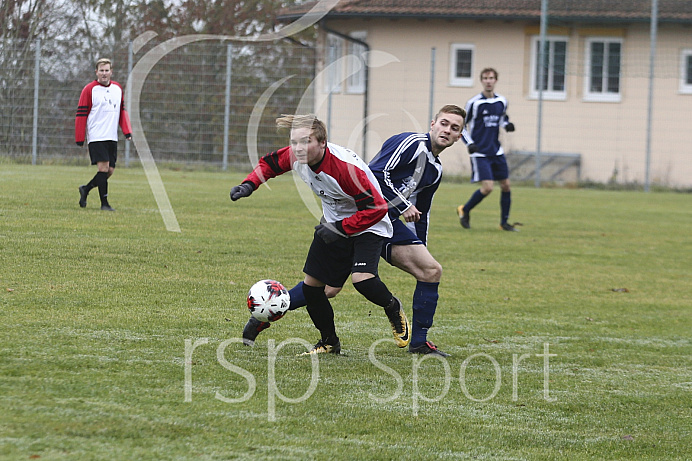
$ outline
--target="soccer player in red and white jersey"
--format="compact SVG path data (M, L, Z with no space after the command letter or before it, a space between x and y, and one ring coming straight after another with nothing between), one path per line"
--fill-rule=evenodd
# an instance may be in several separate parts
M320 332L321 338L309 353L340 353L341 345L335 329L333 308L325 293L325 285L341 288L350 275L354 288L371 302L383 307L390 321L395 340L399 347L405 347L410 342L409 325L400 302L378 277L378 264L383 241L392 236L392 224L387 214L387 205L376 179L368 167L355 152L327 141L326 126L313 115L285 115L277 119L277 127L290 130L290 145L262 157L255 168L240 185L233 187L230 194L232 201L248 196L265 181L294 169L307 185L321 198L324 221L315 227L314 237L303 269L305 276L302 290L307 302L307 310L315 326Z
M81 93L76 114L75 125L75 140L78 146L83 146L87 137L91 165L97 165L97 172L90 182L79 187L80 198L79 203L80 207L86 207L89 190L98 187L102 211L114 211L108 201L108 179L113 173L117 159L118 126L120 127L126 139L130 140L132 131L129 118L124 105L124 93L120 84L112 80L112 62L108 59L102 58L96 62L96 79L84 87Z
M432 327L438 299L438 289L442 274L442 267L427 250L430 211L433 199L442 179L442 164L439 157L442 152L460 139L466 113L461 107L449 104L442 107L431 122L429 133L404 132L393 136L385 141L379 153L368 165L379 185L384 197L388 202L389 210L388 214L393 226L393 236L384 240L381 257L394 266L414 276L417 282L413 295L413 313L410 334L409 352L419 354L432 354L444 357L450 356L427 339L428 330ZM271 326L271 322L262 322L251 316L242 332L244 345L252 345L259 334ZM289 310L294 310L306 305L302 293L302 281L289 290L290 298ZM328 297L335 297L341 289L328 286L325 291Z

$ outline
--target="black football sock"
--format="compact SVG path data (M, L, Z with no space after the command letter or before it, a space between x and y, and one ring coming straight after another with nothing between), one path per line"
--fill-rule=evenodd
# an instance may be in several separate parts
M109 206L108 199L108 172L98 172L96 176L99 176L97 185L102 206Z
M98 182L100 177L98 171L95 176L85 185L87 192L88 192L92 189L97 187L98 186Z
M322 340L329 340L333 342L338 339L335 332L334 315L333 309L324 291L324 287L313 287L303 283L303 291L307 304L306 308L316 328L320 331Z
M389 307L393 297L392 293L388 289L378 276L376 276L353 284L354 288L371 302L384 308Z

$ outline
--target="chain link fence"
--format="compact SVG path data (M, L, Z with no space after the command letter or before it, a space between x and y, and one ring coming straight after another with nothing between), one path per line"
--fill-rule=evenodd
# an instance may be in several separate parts
M164 54L146 77L139 97L141 122L152 154L157 161L181 163L202 163L215 166L248 168L248 120L268 87L290 75L264 103L256 128L256 148L261 155L285 144L285 136L276 132L274 121L277 114L294 112L301 100L311 103L310 84L314 78L315 50L290 40L273 43L231 43L216 40L187 44ZM160 43L150 43L135 55L130 44L126 43L115 49L93 51L93 60L78 63L70 54L70 48L77 48L77 44L62 42L43 43L39 41L15 43L0 42L0 154L17 162L40 164L50 162L84 162L87 157L85 147L79 148L74 141L74 121L80 92L84 86L95 78L94 65L98 57L109 57L113 62L113 79L126 88L126 99L131 97L126 86L134 61L140 59ZM119 161L137 161L137 156L128 151L135 148L124 141L120 133Z
M331 141L354 148L367 159L374 157L381 142L393 133L415 128L408 116L415 113L419 127L425 127L425 113L444 101L461 104L478 91L477 75L470 76L475 86L455 87L446 84L445 63L439 58L437 73L428 48L402 51L395 62L377 71L370 85L370 95L351 91L351 80L344 80L339 92L331 94L325 79L330 77L328 42L310 46L288 39L271 42L237 42L209 39L199 40L179 46L153 40L140 46L125 42L116 48L84 50L84 45L62 41L0 42L0 160L32 164L61 163L88 164L87 151L74 143L74 120L81 89L95 78L94 64L100 56L113 59L113 79L125 87L127 108L133 95L128 86L128 75L157 51L164 50L144 79L137 101L143 133L133 133L140 141L144 135L155 162L206 165L221 169L247 170L253 165L252 151L260 156L286 144L286 134L276 132L274 120L281 113L295 113L299 108L314 111L327 123ZM521 129L503 141L514 180L531 182L536 170L536 133L542 130L543 145L539 170L543 180L559 183L602 182L627 184L640 182L644 172L644 144L648 53L641 39L627 46L634 49L623 61L623 103L617 104L584 101L579 88L588 70L578 52L564 66L571 90L563 101L546 100L542 123L536 123L537 99L527 92L528 67L526 79L508 73L530 57L491 57L503 64L499 91L511 100L511 114ZM676 128L686 117L692 92L679 91L681 48L667 46L658 54L656 74L657 91L654 107L652 178L656 184L688 187L689 132ZM444 158L447 178L468 175L468 162L464 146L455 146ZM139 161L135 143L119 142L119 166ZM363 123L368 118L368 149L361 148ZM399 85L399 80L419 79L407 86ZM369 99L370 113L363 117L363 106ZM684 62L692 76L692 56ZM375 117L384 110L398 116ZM479 63L489 58L478 52ZM344 44L343 55L353 52ZM557 85L553 74L551 90ZM533 41L529 53L536 52Z

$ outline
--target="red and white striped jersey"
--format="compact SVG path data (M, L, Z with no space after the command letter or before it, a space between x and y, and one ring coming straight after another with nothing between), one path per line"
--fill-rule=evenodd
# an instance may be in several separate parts
M365 162L353 151L328 142L324 157L314 170L309 165L300 163L292 153L290 145L262 157L255 168L244 181L253 183L255 188L270 179L291 170L295 170L303 180L322 201L323 214L327 222L341 221L344 232L351 237L368 231L386 238L392 237L393 228L387 213L388 206L382 195L379 184Z
M101 85L95 80L84 87L81 93L78 105L75 122L75 141L79 143L88 138L88 142L103 141L118 141L118 125L122 130L124 135L130 135L132 131L128 114L125 110L124 99L124 93L119 83L111 80L108 86Z

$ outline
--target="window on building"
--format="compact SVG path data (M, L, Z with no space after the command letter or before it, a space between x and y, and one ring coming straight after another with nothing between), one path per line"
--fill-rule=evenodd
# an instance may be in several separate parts
M347 92L353 94L362 94L365 90L365 67L367 63L365 54L366 50L365 46L356 42L348 41L348 49L349 59L347 62L348 69L347 88ZM366 40L366 33L362 31L350 33L351 38L365 42Z
M333 35L328 35L327 38L325 53L324 84L324 89L325 93L340 93L342 84L342 74L341 61L343 41L341 38Z
M619 102L621 99L621 74L622 40L609 38L605 39L597 38L592 38L587 40L586 44L587 58L586 62L587 74L585 81L586 86L585 91L585 100L590 101L600 101Z
M474 46L467 44L452 44L450 52L450 86L456 86L471 87L474 83L473 68Z
M545 63L541 82L540 67L541 63L540 58L540 46L541 42L539 36L534 36L532 43L531 84L530 97L537 98L542 89L544 99L562 100L566 100L566 77L567 55L567 46L568 42L567 37L555 36L547 36L545 42Z
M680 86L680 92L686 94L692 94L692 49L684 49L681 53L681 63Z

